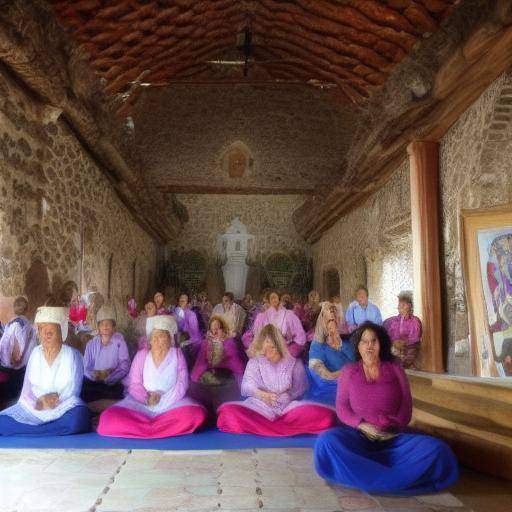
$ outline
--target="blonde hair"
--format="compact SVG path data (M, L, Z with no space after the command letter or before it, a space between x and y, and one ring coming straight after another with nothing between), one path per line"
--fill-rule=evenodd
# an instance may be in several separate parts
M231 327L229 323L225 317L221 315L215 315L210 318L210 319L208 323L208 331L212 330L211 329L211 326L214 321L218 321L223 331L226 336L229 336L231 332Z
M248 350L251 357L261 354L264 341L269 337L282 357L284 357L289 353L286 342L280 330L272 324L266 324L260 331L251 344Z
M321 303L321 310L318 317L315 328L315 332L314 339L320 343L324 343L327 337L328 330L327 327L328 322L327 315L332 309L336 309L335 317L335 321L339 328L340 322L339 311L335 304L331 302L326 301Z

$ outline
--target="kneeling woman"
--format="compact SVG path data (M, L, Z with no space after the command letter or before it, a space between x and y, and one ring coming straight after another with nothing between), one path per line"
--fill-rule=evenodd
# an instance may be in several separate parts
M16 404L0 413L0 435L9 436L43 436L66 435L87 432L91 427L89 410L79 397L83 378L83 363L81 354L75 349L62 343L67 336L69 316L68 308L42 307L37 310L35 321L41 345L34 348L28 362L20 398Z
M391 352L391 342L385 329L368 321L358 328L353 336L357 362L345 366L340 374L336 404L337 413L344 426L324 433L318 438L315 448L315 466L319 475L328 481L360 489L371 493L405 495L421 494L438 491L455 483L458 478L458 468L455 456L447 444L435 438L426 435L402 432L410 421L412 412L412 400L407 378L399 363L395 362Z
M206 337L202 342L194 367L191 373L191 380L195 382L200 382L204 384L218 384L221 382L217 374L217 370L229 370L233 375L239 387L240 386L244 371L244 364L241 358L236 340L232 337L227 336L230 330L225 319L220 316L214 316L210 319L208 332Z
M270 323L263 328L251 346L251 351L256 355L249 360L243 378L241 390L242 395L248 397L244 402L227 402L219 407L217 425L220 430L225 432L258 434L268 436L286 436L309 433L318 433L334 425L336 420L334 411L327 406L297 400L307 391L307 379L303 363L289 354L286 343L280 331Z
M100 435L131 438L160 438L193 433L206 419L206 411L200 404L185 396L188 388L188 373L185 359L180 349L173 346L173 340L178 328L173 316L154 316L147 321L151 323L150 350L140 350L134 358L128 378L128 396L120 402L104 411L101 415L97 431Z

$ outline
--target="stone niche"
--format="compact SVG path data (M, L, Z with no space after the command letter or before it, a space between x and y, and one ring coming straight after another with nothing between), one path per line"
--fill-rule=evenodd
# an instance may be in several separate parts
M237 141L230 145L222 154L221 159L221 167L223 174L228 176L230 178L242 178L250 174L254 165L254 160L248 147L243 142Z

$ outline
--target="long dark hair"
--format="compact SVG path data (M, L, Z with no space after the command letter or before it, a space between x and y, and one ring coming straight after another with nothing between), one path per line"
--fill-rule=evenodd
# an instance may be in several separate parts
M355 356L355 360L357 361L361 360L361 355L358 348L359 343L365 330L372 330L376 335L379 341L380 348L379 349L379 357L381 361L394 361L395 358L391 352L391 340L388 333L385 328L372 322L368 321L360 325L353 333L351 339L354 348Z

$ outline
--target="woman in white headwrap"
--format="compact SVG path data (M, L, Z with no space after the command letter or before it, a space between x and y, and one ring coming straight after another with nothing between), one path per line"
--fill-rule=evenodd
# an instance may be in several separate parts
M80 398L80 394L83 376L83 363L81 354L75 349L63 343L67 336L69 317L68 309L57 307L40 307L37 312L34 322L38 330L40 345L34 348L28 361L21 396L16 404L0 413L0 435L9 436L40 436L65 435L90 431L91 426L89 410Z
M133 360L128 379L128 396L120 402L104 411L101 415L97 431L100 435L131 438L162 438L192 433L206 420L206 408L186 396L189 383L188 371L185 359L180 349L174 346L174 337L177 331L177 325L174 316L161 315L148 318L147 330L150 334L150 350L140 350Z

